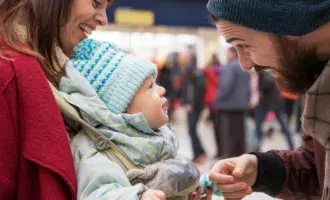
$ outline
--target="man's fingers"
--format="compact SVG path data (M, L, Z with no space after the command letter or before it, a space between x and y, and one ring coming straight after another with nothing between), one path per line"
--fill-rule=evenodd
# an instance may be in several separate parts
M232 175L233 171L234 170L236 165L231 161L228 159L224 160L221 160L217 162L214 166L211 171L211 173L214 173L226 175Z
M247 189L241 191L231 192L226 193L224 192L222 193L226 200L227 199L241 199L248 195L250 195L252 193L252 189L251 188L247 188Z
M246 183L242 182L237 182L239 183L227 184L217 184L218 189L222 192L224 193L229 192L234 192L239 191L246 190L248 186L247 185Z
M236 177L241 177L243 176L247 166L249 162L249 160L245 157L241 157L243 158L239 159L234 170L233 171L233 175Z
M209 178L211 182L212 181L219 184L226 184L233 183L235 180L233 176L229 175L221 174L217 172L213 172L213 171L209 174Z

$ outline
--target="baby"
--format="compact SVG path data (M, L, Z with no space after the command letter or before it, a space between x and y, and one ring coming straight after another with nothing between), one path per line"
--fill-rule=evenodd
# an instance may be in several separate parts
M66 67L66 75L60 80L60 90L67 101L78 109L82 118L97 129L108 139L117 145L137 168L126 172L119 164L98 151L94 144L82 130L72 139L71 144L78 183L78 199L86 199L130 200L165 199L165 194L167 198L186 199L188 195L198 187L200 175L198 169L188 160L177 155L178 141L172 128L167 124L169 119L167 114L168 106L167 100L164 96L165 89L156 84L157 68L153 63L125 53L116 48L112 43L100 42L87 38L74 48L71 58Z

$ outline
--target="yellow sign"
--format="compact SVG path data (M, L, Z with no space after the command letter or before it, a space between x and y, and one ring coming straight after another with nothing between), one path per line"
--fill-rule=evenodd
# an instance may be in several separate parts
M150 26L154 24L154 13L151 11L143 10L127 9L121 8L117 8L115 11L115 22L119 24L133 25L137 25Z

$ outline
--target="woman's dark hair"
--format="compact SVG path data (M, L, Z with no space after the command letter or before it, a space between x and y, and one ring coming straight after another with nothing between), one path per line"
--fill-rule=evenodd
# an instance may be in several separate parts
M2 2L0 1L0 39L7 45L15 51L34 56L39 60L48 79L53 83L57 83L64 70L63 68L58 67L54 47L60 42L59 37L61 27L68 21L71 5L71 0L5 0ZM27 41L21 41L17 33L17 30L13 24L20 23L25 25L27 29ZM0 57L6 56L6 52L0 50Z

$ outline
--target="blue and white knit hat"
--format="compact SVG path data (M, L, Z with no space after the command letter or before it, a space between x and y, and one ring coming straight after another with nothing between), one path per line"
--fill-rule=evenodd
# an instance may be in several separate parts
M147 77L151 75L156 78L157 74L157 69L155 64L132 55L127 54L118 49L114 44L106 42L102 42L91 39L85 39L74 48L71 57L71 61L73 65L90 83L93 86L100 98L106 105L110 111L116 114L123 113Z

